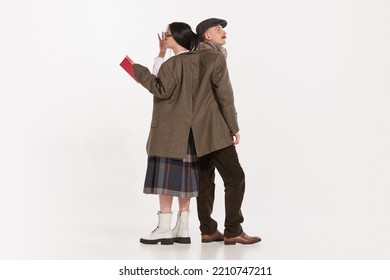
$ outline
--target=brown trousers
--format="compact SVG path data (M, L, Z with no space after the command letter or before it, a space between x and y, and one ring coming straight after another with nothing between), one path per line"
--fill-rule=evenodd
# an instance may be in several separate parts
M223 180L225 188L225 225L224 235L229 238L239 236L243 230L241 224L244 220L241 211L241 207L245 190L245 175L239 161L235 146L232 145L226 148L208 154L199 158L199 195L197 198L197 210L200 223L200 229L202 234L213 234L217 229L218 224L211 216L213 209L215 194L215 185L214 181L215 175L215 167Z

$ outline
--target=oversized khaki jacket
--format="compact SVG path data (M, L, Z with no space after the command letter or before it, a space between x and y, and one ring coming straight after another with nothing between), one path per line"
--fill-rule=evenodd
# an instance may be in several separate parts
M230 81L225 57L220 53L214 50L205 49L180 54L170 58L162 64L157 77L151 74L147 67L134 63L134 72L136 77L147 90L154 95L153 112L150 131L147 144L147 150L148 156L158 156L182 159L186 156L189 134L192 129L197 155L199 157L232 145L232 134L239 131L232 87Z

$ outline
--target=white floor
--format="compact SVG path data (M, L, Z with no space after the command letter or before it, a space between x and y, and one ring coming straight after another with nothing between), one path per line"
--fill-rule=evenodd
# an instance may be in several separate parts
M388 237L390 233L389 219L387 217L385 198L377 198L376 202L365 205L360 202L370 200L369 195L354 202L349 196L339 191L337 199L325 195L319 200L310 199L306 196L282 195L277 192L264 189L262 197L253 184L247 188L243 209L245 220L243 226L248 235L260 235L264 241L253 245L226 246L222 243L201 244L196 215L195 200L193 200L190 221L192 244L188 245L177 244L169 246L139 244L139 238L154 229L157 223L157 198L132 191L129 187L117 185L106 191L97 189L95 191L57 188L55 192L43 194L37 190L23 194L30 197L21 198L19 205L8 205L14 212L2 212L2 229L0 233L0 259L23 259L28 260L41 259L80 259L103 260L135 259L139 260L160 259L200 260L229 259L251 260L256 259L281 260L376 259L390 259L390 243ZM215 216L222 225L223 215L223 191L219 186L215 206ZM221 187L221 182L216 182Z

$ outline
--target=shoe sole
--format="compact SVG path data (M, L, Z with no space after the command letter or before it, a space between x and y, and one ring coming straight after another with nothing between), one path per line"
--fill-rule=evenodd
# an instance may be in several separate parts
M140 241L140 243L150 245L154 245L160 243L162 244L160 245L172 245L174 243L172 238L167 238L151 240L141 238Z
M202 238L201 242L204 243L218 242L225 241L223 239L221 240L203 240Z
M261 241L260 239L259 241L257 241L249 243L234 242L228 242L226 241L225 240L224 245L236 245L237 243L240 244L245 245L249 245L257 243Z

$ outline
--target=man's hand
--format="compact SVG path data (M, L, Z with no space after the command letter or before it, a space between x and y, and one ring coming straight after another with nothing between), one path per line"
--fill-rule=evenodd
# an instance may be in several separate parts
M240 135L238 131L237 133L233 134L232 135L232 141L233 145L236 145L240 143Z

